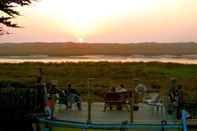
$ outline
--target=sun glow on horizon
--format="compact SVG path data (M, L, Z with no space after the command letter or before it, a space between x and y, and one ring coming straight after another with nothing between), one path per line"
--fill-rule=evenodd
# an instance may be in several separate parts
M82 40L84 39L80 38L77 40L81 43L84 41Z
M52 0L42 0L39 2L33 2L33 6L17 7L21 13L22 16L13 19L14 22L26 28L18 29L12 29L15 35L3 36L0 41L12 42L11 41L15 42L24 41L22 42L31 41L72 41L79 42L79 38L85 39L85 42L95 43L100 42L120 42L124 43L133 42L178 42L197 41L197 13L197 1L195 0L129 0L79 0L60 0L56 1Z
M118 18L122 17L123 19L125 16L125 20L130 16L135 15L136 11L136 10L142 12L148 8L155 5L157 0L149 0L148 2L143 0L126 0L123 2L120 0L107 0L109 1L103 0L95 1L89 0L85 0L81 1L77 0L61 0L61 2L55 2L52 0L49 0L38 3L44 5L45 3L44 9L49 11L52 21L55 21L61 24L62 28L60 27L61 29L65 29L65 31L69 31L71 33L76 36L78 35L82 35L87 36L92 34L93 32L98 31L96 27L103 26L108 26L109 23L113 24L113 20L114 21ZM132 10L132 12L130 11L128 10ZM100 29L102 30L103 27ZM152 3L155 2L154 4Z

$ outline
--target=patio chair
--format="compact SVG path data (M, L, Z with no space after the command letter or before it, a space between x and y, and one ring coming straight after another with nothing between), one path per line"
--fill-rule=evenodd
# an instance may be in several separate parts
M75 108L75 112L76 114L77 104L81 103L80 102L80 96L77 95L73 93L70 93L67 97L68 103L70 104L71 110L72 108L72 104L74 104Z
M154 111L154 106L157 106L157 114L159 111L159 107L161 107L161 115L163 115L163 107L166 105L167 101L168 95L163 96L165 97L158 99L160 100L155 100L152 110L152 115Z
M159 94L160 93L153 92L155 93L151 93L147 96L144 96L143 99L143 103L151 105L155 103L154 102Z

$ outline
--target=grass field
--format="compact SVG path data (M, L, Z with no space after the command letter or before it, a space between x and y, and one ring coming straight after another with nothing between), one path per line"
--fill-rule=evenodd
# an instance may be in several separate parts
M192 91L192 95L196 95L197 83L196 84L197 76L197 65L191 64L166 63L154 62L150 62L146 63L142 62L128 62L124 63L118 62L82 62L76 63L72 62L58 63L34 63L29 62L25 63L15 63L11 64L7 63L0 63L0 71L1 75L0 80L0 87L31 87L35 85L37 78L39 74L39 67L43 68L44 73L42 82L47 84L47 88L49 89L51 85L51 80L58 80L58 87L62 89L67 88L67 83L72 83L77 90L82 93L87 87L88 82L87 78L94 78L93 87L100 92L104 91L108 91L111 86L117 87L119 83L124 83L125 87L129 89L133 88L133 78L139 78L139 82L145 84L147 88L151 88L153 84L158 85L163 89L168 90L170 89L170 78L176 78L178 79L177 83L182 85L183 89L186 93Z
M94 87L100 87L99 90L107 90L111 86L116 86L120 83L124 84L129 88L131 88L132 78L139 78L141 82L145 83L149 87L155 84L159 85L163 89L169 89L170 79L173 78L178 78L178 83L181 84L184 90L188 91L197 89L197 82L196 84L197 76L197 65L189 64L166 63L154 62L127 62L123 63L119 62L81 62L75 63L71 62L53 63L35 63L28 62L24 63L12 63L14 64L2 63L0 65L0 71L1 75L0 80L0 87L30 87L34 85L39 74L39 67L43 68L44 72L43 77L43 83L47 83L48 88L50 88L50 80L58 80L59 86L61 88L66 88L67 83L72 83L75 87L80 89L87 86L87 78L94 78ZM13 55L35 55L42 54L52 56L86 55L131 55L135 54L148 55L158 55L165 54L172 55L195 54L197 53L197 43L150 43L129 43L125 44L113 43L74 43L70 42L60 43L46 43L39 42L35 43L4 43L0 44L0 56Z

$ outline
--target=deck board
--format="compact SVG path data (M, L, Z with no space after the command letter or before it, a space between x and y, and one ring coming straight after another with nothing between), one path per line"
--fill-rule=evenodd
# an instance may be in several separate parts
M130 112L129 114L124 106L122 110L118 110L114 107L111 111L108 107L104 113L103 111L104 107L104 103L102 102L96 102L92 104L91 105L91 122L95 124L104 124L102 123L109 124L119 124L126 120L130 123ZM137 105L139 106L139 110L138 111L134 111L134 124L161 124L161 121L164 120L169 124L172 124L176 122L173 118L172 115L167 114L164 108L162 116L160 112L158 114L155 107L154 113L152 114L150 106L146 104L140 103ZM61 107L61 111L59 110L57 119L62 120L74 121L83 122L85 123L88 119L88 103L86 102L82 102L82 110L80 111L77 110L75 113L74 108L75 110L74 105L73 105L72 109L68 109L67 111L65 105L62 104Z

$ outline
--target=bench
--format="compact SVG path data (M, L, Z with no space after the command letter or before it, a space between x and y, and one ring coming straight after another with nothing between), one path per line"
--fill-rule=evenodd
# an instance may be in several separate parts
M114 105L119 106L117 105L121 105L121 107L125 107L129 113L129 110L127 106L129 104L129 100L132 96L132 92L131 91L127 91L125 92L107 92L101 93L101 97L103 98L105 103L104 107L104 111L103 111L104 113L107 108L108 107L112 107Z

